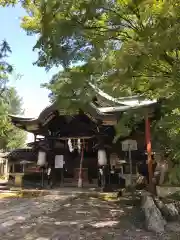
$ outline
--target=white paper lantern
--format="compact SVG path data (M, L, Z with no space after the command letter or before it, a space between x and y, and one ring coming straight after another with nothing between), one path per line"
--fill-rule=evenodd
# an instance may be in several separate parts
M46 163L46 153L41 151L39 151L38 156L38 158L37 165L42 166L44 166Z
M106 151L103 149L99 149L98 152L98 163L101 167L102 166L107 164L107 158Z

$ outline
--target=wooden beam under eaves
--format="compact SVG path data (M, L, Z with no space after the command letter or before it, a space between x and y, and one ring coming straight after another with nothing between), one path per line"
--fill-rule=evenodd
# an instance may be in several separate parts
M117 124L117 120L103 120L102 125L109 126L113 126Z
M48 137L48 139L61 140L68 140L69 139L74 140L83 139L83 140L95 138L95 135L91 136L81 136L77 137L79 136L75 137Z

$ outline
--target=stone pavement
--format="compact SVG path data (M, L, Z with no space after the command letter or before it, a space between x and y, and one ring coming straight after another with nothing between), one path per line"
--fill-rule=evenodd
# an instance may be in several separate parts
M28 220L30 218L34 218L43 214L47 214L57 210L59 209L60 205L66 201L70 201L72 199L76 197L76 194L69 194L65 193L60 195L58 194L50 194L48 195L35 198L8 198L0 199L0 232L6 233L10 229L12 228L14 224L20 223L22 224Z
M106 201L98 197L93 197L86 194L81 194L74 192L71 194L63 193L59 194L54 192L54 194L49 195L35 199L4 200L0 200L0 239L7 240L19 240L23 239L32 240L70 240L89 239L94 240L103 239L134 240L173 239L159 236L155 236L151 233L145 231L141 228L141 224L137 219L133 208L129 205ZM175 239L180 239L180 238L172 238Z

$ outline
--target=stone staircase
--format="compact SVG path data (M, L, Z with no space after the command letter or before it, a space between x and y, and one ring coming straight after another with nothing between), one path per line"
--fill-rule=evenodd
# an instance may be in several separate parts
M0 180L0 191L9 190L10 189L8 185L8 180Z

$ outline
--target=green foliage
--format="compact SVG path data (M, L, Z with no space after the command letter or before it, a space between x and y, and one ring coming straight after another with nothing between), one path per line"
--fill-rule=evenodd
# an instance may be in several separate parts
M17 128L13 125L10 122L10 120L7 114L7 123L6 128L3 133L0 137L0 149L8 149L6 150L23 147L25 144L26 137L26 133L23 131ZM3 99L6 104L6 110L9 115L19 115L23 113L22 106L22 100L18 95L16 89L15 89L12 87L8 87L4 92L2 98L3 96Z
M71 103L67 103L67 98L73 98L77 96L84 102L91 93L88 82L92 81L99 84L110 93L116 96L125 96L133 94L145 94L151 97L155 97L156 92L152 92L149 77L147 76L148 72L145 68L145 63L149 67L148 58L151 49L146 48L146 41L157 24L156 21L161 15L164 5L157 1L116 1L100 0L86 1L82 0L54 1L49 0L47 1L26 1L22 6L27 10L28 16L23 17L22 26L26 30L28 34L38 34L39 38L34 48L38 51L39 57L36 63L40 66L44 66L48 69L55 65L64 67L64 71L57 74L47 87L53 92L53 96L67 107ZM81 61L81 66L71 68L71 65ZM155 66L158 73L159 62ZM83 93L88 90L88 94Z
M22 102L18 95L16 90L12 87L8 87L8 83L10 74L12 74L13 70L12 66L8 63L8 56L11 52L11 50L7 42L4 39L0 45L0 149L10 149L22 146L25 142L26 135L20 130L15 128L11 123L9 118L8 115L11 114L19 114L23 113L21 108Z
M5 7L9 6L13 6L18 3L18 0L0 0L0 6Z
M24 131L14 127L15 126L11 126L11 128L6 132L6 136L8 137L0 138L4 140L4 142L2 142L1 147L2 149L11 150L13 149L25 147L26 133ZM1 139L0 142L1 144Z
M154 0L118 0L114 1L106 0L44 0L28 1L23 1L23 6L27 11L27 16L23 17L22 26L29 34L37 34L38 40L34 48L38 51L39 57L36 64L49 69L53 66L63 66L64 70L55 76L52 82L46 86L52 91L54 100L55 98L65 106L69 108L68 97L74 97L82 103L90 96L91 92L87 82L91 81L94 82L103 88L109 93L115 96L127 96L135 94L150 98L166 98L166 102L163 105L163 114L159 122L153 122L155 142L157 146L169 151L173 159L180 159L180 153L179 149L180 141L179 135L180 131L179 114L180 116L180 83L179 79L180 75L180 6L178 0L166 0L162 1ZM79 67L71 67L72 64L82 63ZM123 124L126 128L131 124ZM139 116L144 114L143 110ZM88 93L85 95L85 88ZM132 122L132 118L128 119Z
M155 1L157 0L120 0L116 1L102 0L70 0L64 1L54 0L40 1L25 1L23 7L27 10L28 16L24 17L22 23L22 27L27 30L27 34L38 34L39 38L34 48L39 51L39 57L36 63L40 66L44 66L48 69L55 65L63 65L64 71L56 76L56 81L54 81L48 86L58 98L63 89L70 91L83 90L88 81L94 81L102 86L115 96L125 96L135 94L144 95L151 98L160 98L165 97L169 99L168 105L171 110L176 108L179 98L179 83L178 79L179 73L179 27L180 7L177 0ZM69 66L80 61L82 65L73 69ZM69 80L64 79L68 76Z
M26 137L26 133L12 125L8 116L9 114L14 115L18 114L22 114L23 112L21 108L22 104L22 100L19 97L16 90L14 88L5 86L6 87L2 94L1 99L2 97L2 102L0 106L0 109L2 109L2 111L0 114L0 124L1 128L0 141L0 149L7 150L22 147L24 146Z
M170 184L178 186L180 181L180 173L179 175L180 169L180 165L178 164L177 164L169 171L168 176L167 183L171 183Z
M176 20L179 15L179 7L176 1L136 1L132 0L124 1L110 1L106 0L86 1L74 1L70 0L66 1L50 1L28 1L23 5L30 15L23 18L22 27L27 30L27 34L39 34L39 38L34 48L38 50L39 56L37 63L40 66L44 66L48 69L55 65L62 65L66 74L71 72L71 78L75 79L74 84L67 87L72 87L82 81L89 81L91 76L95 79L100 79L105 88L114 95L119 96L133 94L146 94L146 96L159 98L166 95L170 97L175 89L171 81L174 77L175 72L178 74L178 57L179 53L177 47L179 26ZM85 64L73 71L68 67L71 65L80 61ZM176 62L173 67L175 71L172 71L171 61ZM59 82L64 80L61 73L59 76ZM170 36L174 36L173 41Z
M4 40L0 46L0 135L2 136L9 127L10 123L8 119L8 108L7 95L6 97L7 91L7 85L9 77L13 70L12 66L8 64L7 59L9 53L11 53L11 50L7 42Z

